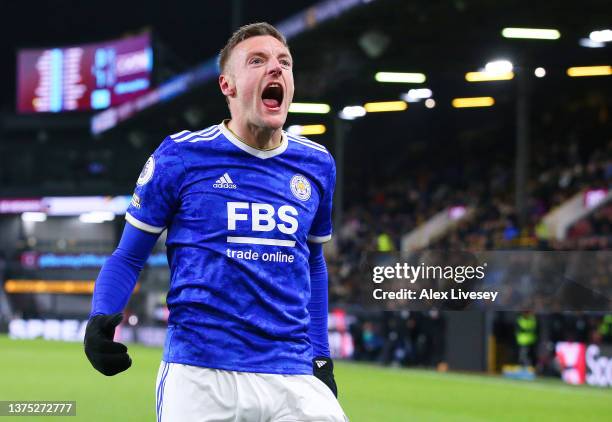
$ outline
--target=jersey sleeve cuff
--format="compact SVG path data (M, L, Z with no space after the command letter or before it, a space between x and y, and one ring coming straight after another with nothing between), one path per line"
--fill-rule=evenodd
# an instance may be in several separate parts
M146 232L154 234L158 234L162 232L166 227L159 227L147 224L137 219L127 212L125 217L128 223L129 223L135 227Z
M324 243L330 240L332 236L331 232L330 234L322 236L318 236L312 235L309 234L307 240L312 243Z

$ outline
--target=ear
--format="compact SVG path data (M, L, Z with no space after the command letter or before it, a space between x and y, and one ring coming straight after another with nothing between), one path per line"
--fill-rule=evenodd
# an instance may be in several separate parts
M236 91L235 86L229 75L225 74L221 74L218 80L221 91L225 97L231 97L235 96Z

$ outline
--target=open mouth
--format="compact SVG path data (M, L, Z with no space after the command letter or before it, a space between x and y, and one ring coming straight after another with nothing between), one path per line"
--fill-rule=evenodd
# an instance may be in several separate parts
M267 85L264 89L262 93L262 102L268 109L277 110L279 109L282 103L284 94L282 85L274 82Z

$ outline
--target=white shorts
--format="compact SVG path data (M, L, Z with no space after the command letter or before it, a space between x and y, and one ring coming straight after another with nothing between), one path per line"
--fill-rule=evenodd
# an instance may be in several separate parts
M162 361L157 378L156 401L158 422L302 422L310 421L323 422L344 422L348 421L339 403L331 391L322 381L311 375L283 375L228 371L166 362Z

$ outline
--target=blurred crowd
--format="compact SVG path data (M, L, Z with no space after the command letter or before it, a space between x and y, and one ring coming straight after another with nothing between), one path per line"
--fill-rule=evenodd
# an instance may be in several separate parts
M336 245L328 254L331 304L354 307L372 290L365 275L376 255L400 251L402 237L447 207L460 205L473 208L474 212L428 246L429 250L475 251L516 250L549 251L601 251L597 257L591 257L594 265L582 271L588 271L589 285L587 289L577 288L607 295L611 287L610 278L612 271L612 203L605 201L595 206L591 212L570 226L566 240L556 240L542 220L545 215L578 193L590 190L610 191L612 187L612 144L610 119L600 99L587 98L583 103L569 103L564 109L556 110L535 118L530 152L531 162L527 186L527 209L520 213L516 209L513 149L500 147L490 151L473 143L467 147L437 152L433 161L431 149L424 149L422 156L416 155L404 167L411 170L396 175L391 181L370 186L361 202L349 206L336 233ZM437 313L399 311L380 317L369 317L357 305L357 314L366 316L359 318L353 328L356 358L392 364L438 365L441 361L439 335L429 327L443 325L443 316ZM565 340L569 341L612 342L611 316L603 314L581 314L574 316L554 313L552 317L551 341ZM564 310L553 306L550 289L540 292L541 305L552 312ZM576 286L566 287L565 296L576 296ZM547 284L545 278L522 284ZM514 299L512 294L505 299Z
M442 313L435 310L424 312L413 312L405 310L396 312L372 313L364 313L360 315L350 329L354 344L354 360L371 361L386 365L401 366L421 366L434 367L444 363L445 358L444 353L444 336L439 333L444 333L445 321Z
M464 146L442 151L426 149L402 164L409 172L397 175L385 183L371 185L361 202L349 206L343 217L342 225L336 230L336 246L328 256L332 301L349 304L359 297L359 276L364 270L368 254L399 251L402 236L450 206L460 205L473 207L474 212L462 219L447 233L430 244L427 249L475 251L519 249L542 250L612 250L612 204L602 203L589 214L571 226L566 240L556 240L542 220L546 214L579 192L589 189L612 190L612 153L611 122L601 98L594 95L534 118L530 153L531 161L527 190L527 208L520 217L516 209L513 148L499 146L490 152L479 139Z

